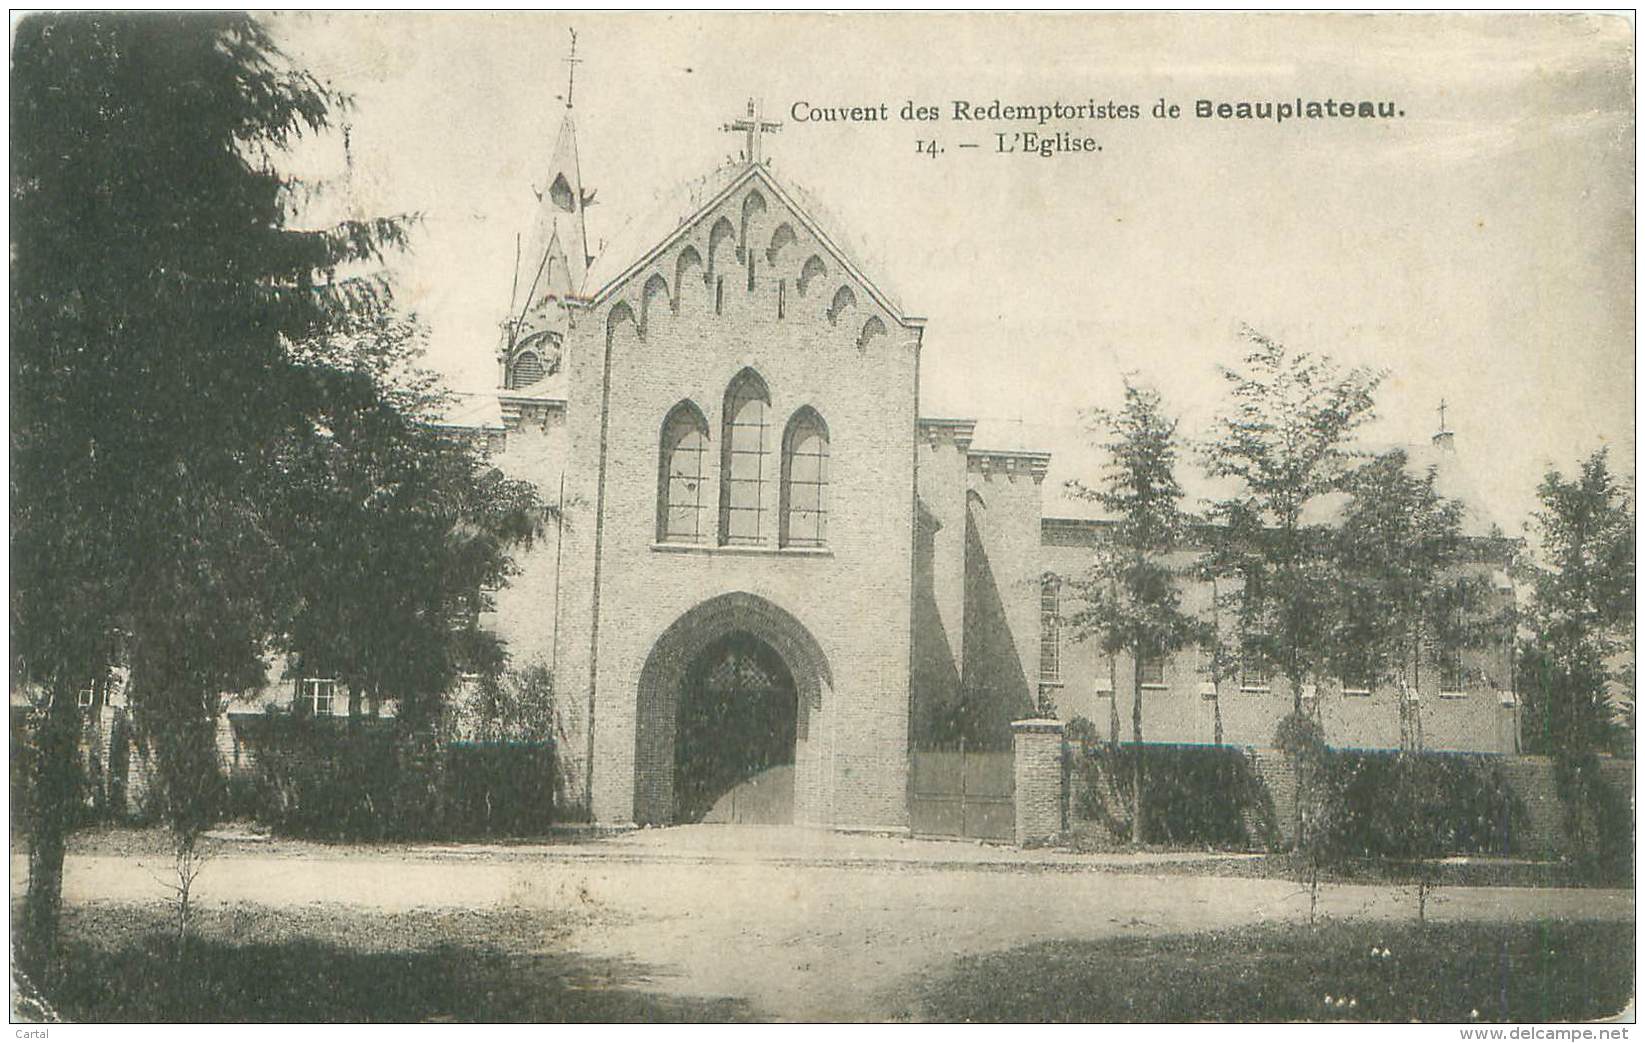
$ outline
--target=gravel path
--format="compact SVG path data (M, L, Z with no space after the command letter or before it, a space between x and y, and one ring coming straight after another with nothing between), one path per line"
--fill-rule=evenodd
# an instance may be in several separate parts
M910 985L957 957L1043 940L1186 931L1305 917L1308 899L1286 880L1105 872L1102 861L1020 858L1021 853L963 845L876 838L741 836L715 843L713 833L684 829L500 857L484 848L425 849L414 858L373 852L229 848L211 860L195 888L205 905L252 903L280 907L335 903L392 913L418 909L577 909L579 926L558 946L592 956L631 960L650 969L645 988L682 995L744 998L763 1016L779 1019L897 1019L913 1016ZM1437 920L1522 920L1570 918L1633 920L1633 891L1514 888L1447 888L1431 899L1430 915ZM79 854L68 858L64 901L146 903L161 898L165 859ZM1410 892L1383 886L1331 885L1324 888L1321 912L1334 917L1405 919L1415 915ZM14 889L23 884L27 867L13 859Z

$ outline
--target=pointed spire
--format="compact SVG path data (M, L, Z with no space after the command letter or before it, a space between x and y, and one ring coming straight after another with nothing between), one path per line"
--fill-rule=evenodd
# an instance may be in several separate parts
M564 114L547 168L532 186L537 199L537 211L518 264L513 316L520 337L541 329L560 328L559 301L581 291L589 263L584 210L594 196L582 187L572 100L575 66L583 60L576 57L576 37L573 31L570 55L566 60L570 70Z

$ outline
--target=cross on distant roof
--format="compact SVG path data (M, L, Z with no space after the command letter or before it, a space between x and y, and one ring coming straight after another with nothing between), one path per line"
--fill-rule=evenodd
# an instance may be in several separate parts
M725 124L721 128L727 132L742 132L746 135L745 158L751 163L760 163L760 145L763 134L777 132L781 126L780 122L766 120L762 117L760 105L755 99L749 98L745 117Z
M1442 396L1438 406L1439 422L1439 431L1442 433L1446 432L1445 413L1448 405Z

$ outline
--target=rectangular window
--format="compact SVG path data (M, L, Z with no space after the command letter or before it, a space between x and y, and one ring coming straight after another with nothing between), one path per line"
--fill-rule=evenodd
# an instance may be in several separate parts
M1040 678L1042 682L1060 682L1060 632L1059 581L1054 577L1045 577L1042 581Z
M90 687L80 688L77 694L77 705L81 708L89 708L93 706L95 699L95 695L94 688Z
M1104 655L1099 658L1097 664L1097 670L1093 683L1093 690L1100 697L1112 698L1114 691L1114 661L1112 656Z
M1165 661L1163 656L1155 654L1142 657L1137 666L1139 684L1145 687L1165 687Z
M332 678L304 678L301 683L298 708L300 712L305 712L317 717L334 715L337 681Z
M1257 691L1267 691L1270 687L1270 678L1266 667L1254 653L1246 653L1241 657L1239 682L1242 690Z

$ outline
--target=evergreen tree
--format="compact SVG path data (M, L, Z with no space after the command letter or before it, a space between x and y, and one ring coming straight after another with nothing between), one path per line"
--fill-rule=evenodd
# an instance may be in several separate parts
M1534 529L1541 563L1532 565L1533 591L1528 622L1530 636L1520 652L1525 740L1530 750L1558 755L1584 755L1605 748L1630 721L1628 698L1633 673L1635 593L1634 507L1625 486L1610 470L1606 449L1591 454L1572 478L1550 469L1538 489L1543 508L1536 513Z
M402 224L389 219L301 231L288 224L296 184L276 171L275 158L296 136L323 131L341 99L289 63L248 15L82 14L29 15L14 25L11 90L11 661L13 681L41 690L46 711L37 731L28 885L19 957L29 973L45 971L55 946L65 834L71 813L77 689L121 657L129 664L131 705L157 747L163 810L185 844L209 812L211 719L221 694L261 677L260 654L279 621L283 553L269 521L286 488L281 453L312 427L308 385L287 346L382 303L381 284L335 277L339 269L403 242Z
M1144 785L1144 662L1160 660L1189 645L1211 639L1208 625L1182 609L1181 565L1172 559L1184 548L1189 521L1180 506L1184 493L1174 474L1178 450L1177 421L1164 415L1159 394L1126 383L1123 406L1117 411L1093 410L1092 421L1110 458L1102 483L1095 488L1071 481L1072 491L1111 512L1115 521L1108 537L1098 547L1090 570L1070 584L1082 605L1068 619L1077 640L1095 639L1109 656L1124 652L1133 660L1132 738L1133 742L1132 843L1144 841L1143 791Z

